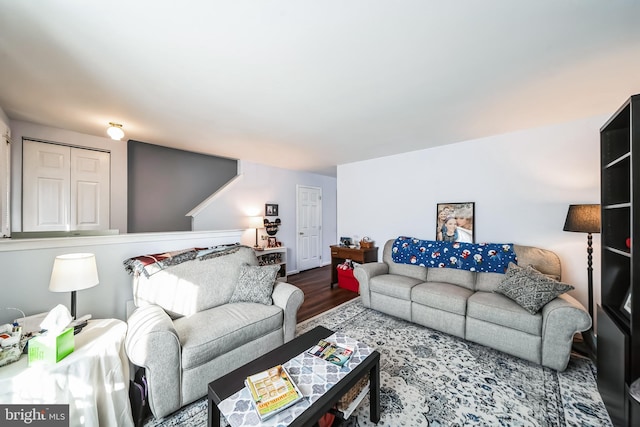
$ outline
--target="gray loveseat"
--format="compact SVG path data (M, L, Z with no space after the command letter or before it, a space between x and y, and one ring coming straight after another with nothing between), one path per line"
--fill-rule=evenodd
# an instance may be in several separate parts
M531 314L517 303L503 295L494 291L506 275L495 273L476 272L446 268L430 268L414 265L395 263L392 259L393 240L389 240L384 246L382 262L362 264L355 268L354 274L359 283L362 302L367 307L425 326L451 334L560 371L565 370L569 360L574 334L589 329L591 325L591 318L579 302L568 294L563 294L549 302L537 314ZM513 245L518 259L518 266L530 265L542 273L559 279L561 274L560 260L556 254L550 251L533 247Z
M200 256L172 265L164 266L157 271L147 265L149 276L136 272L133 281L135 310L128 319L128 329L125 346L130 362L145 368L149 389L150 408L155 417L162 417L207 394L208 383L292 339L295 333L297 312L304 299L302 291L291 284L271 281L273 288L271 305L257 302L229 302L238 299L239 281L250 294L252 284L246 282L254 279L245 272L255 272L275 279L275 272L266 267L257 267L258 261L251 248L240 246L223 253Z

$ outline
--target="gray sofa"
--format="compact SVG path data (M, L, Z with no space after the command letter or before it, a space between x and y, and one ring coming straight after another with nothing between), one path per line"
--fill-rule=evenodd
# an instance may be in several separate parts
M125 346L130 362L145 368L149 389L150 408L155 417L162 417L207 394L208 383L292 339L295 333L297 312L304 299L302 291L293 285L278 281L273 286L272 305L256 302L229 302L237 297L237 288L241 271L266 271L257 268L258 260L251 248L241 246L227 253L210 258L200 257L164 267L147 277L143 274L134 274L133 282L135 310L128 319L128 329Z
M389 240L384 246L382 262L362 264L355 268L354 274L359 283L362 302L367 307L425 326L457 336L560 371L565 370L569 360L574 334L589 329L591 325L591 318L581 304L571 296L563 294L549 302L537 313L533 315L511 299L494 291L504 278L504 274L466 271L448 268L430 268L414 265L394 263L392 259L393 240ZM550 251L533 247L514 245L514 250L518 258L518 266L531 265L540 272L559 280L561 273L560 261L557 255Z

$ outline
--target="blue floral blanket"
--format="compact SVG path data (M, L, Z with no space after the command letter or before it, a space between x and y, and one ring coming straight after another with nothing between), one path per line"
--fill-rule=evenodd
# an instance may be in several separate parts
M461 269L478 272L492 272L504 274L510 261L517 264L517 258L513 248L513 244L487 243L475 244L471 243L422 240L410 237L400 236L394 242L392 250L392 258L394 262L434 268L450 268Z

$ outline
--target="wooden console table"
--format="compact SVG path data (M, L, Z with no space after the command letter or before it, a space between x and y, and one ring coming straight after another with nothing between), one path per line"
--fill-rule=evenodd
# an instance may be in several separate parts
M337 281L337 272L336 267L347 259L349 259L355 262L361 263L378 262L378 247L366 248L351 248L335 245L331 245L331 258L332 262L331 273L331 289Z

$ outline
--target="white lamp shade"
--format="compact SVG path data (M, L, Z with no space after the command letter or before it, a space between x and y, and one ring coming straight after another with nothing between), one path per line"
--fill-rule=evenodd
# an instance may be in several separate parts
M260 228L264 228L264 221L262 216L252 216L254 217L249 217L249 228L257 229Z
M57 256L55 259L52 272L49 286L49 290L53 292L64 292L75 291L89 288L95 286L99 283L96 264L95 255L91 253L76 253Z

